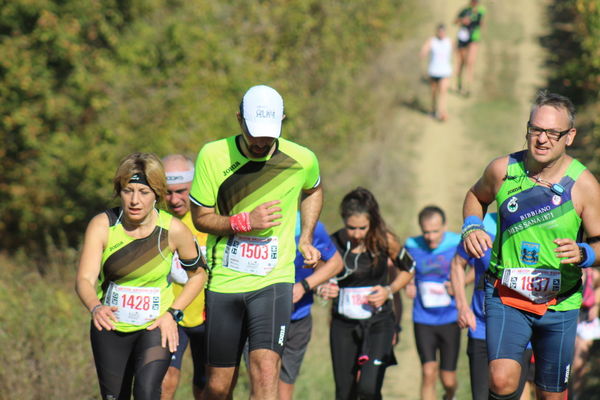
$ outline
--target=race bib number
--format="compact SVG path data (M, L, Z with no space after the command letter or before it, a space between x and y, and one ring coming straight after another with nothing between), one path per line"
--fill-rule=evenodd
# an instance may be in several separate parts
M348 318L355 319L366 319L371 317L376 309L368 304L367 297L374 289L371 287L350 287L348 288L340 288L338 304L338 313Z
M457 35L458 40L465 42L469 40L470 38L470 34L469 29L465 27L461 27L458 32Z
M422 303L425 308L445 307L451 305L451 298L446 289L443 283L437 282L425 281L418 284L420 298Z
M223 266L236 271L256 275L265 276L274 269L278 261L278 237L256 237L235 235L229 238L228 242L225 248L223 259Z
M534 303L539 304L545 303L555 298L560 291L561 283L561 276L559 270L527 268L508 268L504 270L501 284L517 292L530 300Z
M105 297L105 305L111 306L115 306L119 309L115 313L118 321L135 325L143 325L157 318L160 312L160 288L154 287L134 287L120 286L111 281Z

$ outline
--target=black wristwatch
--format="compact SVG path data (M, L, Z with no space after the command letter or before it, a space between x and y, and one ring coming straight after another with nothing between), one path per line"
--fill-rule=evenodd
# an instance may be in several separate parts
M177 324L178 323L183 320L184 316L184 314L182 310L176 309L169 307L167 310L167 312L171 314L171 315Z

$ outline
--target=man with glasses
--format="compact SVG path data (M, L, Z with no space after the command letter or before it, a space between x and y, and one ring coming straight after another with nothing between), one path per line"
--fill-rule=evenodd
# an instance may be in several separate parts
M566 148L573 144L576 135L574 106L567 97L543 91L539 94L532 108L527 126L527 149L493 160L487 167L482 176L467 193L463 210L465 220L462 234L466 251L471 256L480 258L492 246L492 257L485 284L486 297L485 302L490 381L490 399L516 399L523 352L531 339L536 361L536 381L538 398L548 400L563 399L568 382L573 354L578 312L581 305L581 269L597 265L596 252L600 250L600 186L594 176L579 162L566 154ZM495 199L500 217L498 232L493 244L481 221L488 207ZM587 236L584 242L582 232Z

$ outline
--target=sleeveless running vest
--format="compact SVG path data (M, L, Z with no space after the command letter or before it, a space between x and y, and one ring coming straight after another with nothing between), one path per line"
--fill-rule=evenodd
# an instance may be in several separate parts
M429 58L428 72L429 76L436 78L445 78L450 76L452 72L451 58L452 56L452 43L450 38L446 37L441 39L436 36L431 38L430 60Z
M527 175L523 160L525 151L510 154L505 180L496 196L499 212L498 233L494 242L490 270L498 279L502 277L504 269L515 268L555 269L561 272L561 284L559 295L573 289L579 283L582 273L580 267L574 264L560 264L560 260L554 253L556 246L552 241L558 238L570 238L580 242L582 237L581 219L574 208L571 193L574 183L586 168L578 160L573 160L558 184L565 190L560 194L560 188L551 188L535 184ZM549 308L556 311L564 311L579 308L582 300L581 289L558 304Z
M111 281L120 286L135 287L155 287L160 288L160 315L165 312L172 303L174 298L172 287L168 282L167 278L170 272L173 254L168 245L168 230L173 217L163 210L159 210L156 227L149 236L139 239L133 238L126 234L121 222L122 214L122 209L118 207L105 211L109 219L109 229L107 245L102 254L102 264L97 291L98 298L104 303L106 293ZM121 322L115 324L117 332L130 332L144 329L152 323L151 321L142 325L137 325Z

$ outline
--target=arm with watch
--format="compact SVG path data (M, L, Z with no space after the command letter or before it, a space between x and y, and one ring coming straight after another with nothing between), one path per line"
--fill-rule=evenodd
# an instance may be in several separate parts
M179 343L178 330L177 325L183 318L183 311L204 288L207 278L206 269L206 262L194 239L193 235L185 225L173 217L169 237L171 248L175 249L179 255L181 265L186 271L189 278L182 291L174 300L166 312L157 318L147 329L152 330L158 327L161 332L161 343L162 347L169 347L170 352L175 352Z

